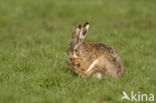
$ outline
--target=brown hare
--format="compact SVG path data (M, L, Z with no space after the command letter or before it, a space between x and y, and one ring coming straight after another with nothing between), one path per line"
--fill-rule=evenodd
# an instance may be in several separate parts
M106 45L107 44L100 43L86 42L88 43L83 42L84 39L88 31L89 27L89 23L85 23L84 26L78 25L75 29L72 35L72 39L70 44L67 50L68 57L66 60L70 68L74 71L79 75L83 77L96 76L94 77L102 78L106 76L117 77L123 76L122 75L124 70L122 62L119 55L115 49L110 46Z

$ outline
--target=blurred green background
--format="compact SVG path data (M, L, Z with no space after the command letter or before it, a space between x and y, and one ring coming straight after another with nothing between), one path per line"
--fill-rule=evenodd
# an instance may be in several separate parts
M121 103L122 91L126 91L130 95L131 91L150 94L151 93L155 94L156 88L156 39L156 0L0 0L0 102L3 103ZM72 33L74 26L80 23L82 24L87 21L91 24L91 26L85 40L87 42L103 42L112 46L117 49L122 59L124 65L125 71L123 78L115 79L107 77L103 82L95 78L82 78L70 71L65 61L66 57L66 50L70 42ZM123 103L131 103L124 99Z

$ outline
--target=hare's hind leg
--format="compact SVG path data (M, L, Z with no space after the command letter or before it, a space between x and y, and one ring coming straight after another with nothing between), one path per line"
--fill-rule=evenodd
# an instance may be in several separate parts
M90 76L96 77L100 79L102 79L102 75L103 75L102 71L100 70L99 63L99 59L95 59L92 63L91 65L90 63L90 65L86 71L86 73Z
M105 77L103 76L108 76L117 77L117 73L116 68L112 63L107 60L108 59L103 56L102 56L99 58L98 59L93 68L92 69L92 75L97 77L100 78Z
M102 68L102 70L105 76L119 77L118 76L117 69L114 64L110 62L106 59L105 58L103 59L99 62L99 68Z
M101 72L93 72L91 76L95 77L99 79L102 79L103 75Z

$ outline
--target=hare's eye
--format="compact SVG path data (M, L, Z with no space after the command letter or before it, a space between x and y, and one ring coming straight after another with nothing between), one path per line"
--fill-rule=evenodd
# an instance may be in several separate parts
M75 52L79 51L77 50L79 49L75 49Z

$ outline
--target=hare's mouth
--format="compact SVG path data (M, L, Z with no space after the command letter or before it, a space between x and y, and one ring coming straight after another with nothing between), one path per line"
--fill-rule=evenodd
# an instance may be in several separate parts
M75 53L71 54L73 55L68 55L68 58L78 58L77 54Z
M77 58L78 56L77 57L76 53L74 53L73 58Z

